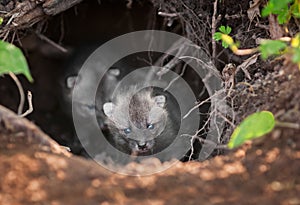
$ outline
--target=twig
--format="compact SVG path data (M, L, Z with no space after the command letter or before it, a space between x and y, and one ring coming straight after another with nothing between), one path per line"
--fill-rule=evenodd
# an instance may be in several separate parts
M193 146L196 136L194 135L192 136L191 137L190 143L191 151L190 149L191 152L189 156L188 162L189 161L193 160L192 159L192 157L194 153L194 144Z
M198 139L201 144L213 145L212 146L214 147L214 151L216 149L223 149L228 150L227 144L220 144L213 141L212 140L204 139L198 136L199 131L196 131L198 132L194 135L184 134L181 135L181 137L190 137L191 139L191 155L190 153L188 161L191 161L192 160L192 156L194 151L193 144L196 138L197 139Z
M183 38L181 38L173 44L169 49L165 51L165 54L158 59L155 63L154 65L156 66L160 66L164 63L163 62L168 56L173 54L175 56L180 56L180 51L177 51L180 49L184 42ZM145 80L145 82L149 82L153 79L155 75L160 75L155 72L152 71L152 68L147 74ZM168 64L164 66L164 67L160 72L164 73L168 72L169 67L170 69L171 68L173 67L168 65L172 62L177 61L176 58L173 58ZM168 66L168 69L165 67L166 66ZM176 52L178 53L173 53Z
M182 13L170 13L162 12L158 12L158 15L165 17L176 17L180 15Z
M213 3L214 10L212 18L212 40L213 38L213 37L216 31L216 20L217 8L217 4L218 0L215 0L214 5ZM216 50L216 41L213 40L212 43L212 59L214 64L215 64Z
M174 82L178 80L178 79L184 75L186 69L188 64L185 64L183 68L182 69L182 73L181 71L180 75L177 76L172 80L170 82L164 89L164 91L168 90Z
M196 105L187 112L188 113L184 115L182 119L184 119L188 117L193 111L197 109L202 105L205 103L209 102L211 99L210 97L208 98L203 101L202 101Z
M10 23L11 25L11 23L15 17L16 18L19 14L20 13L14 13L10 18L6 24L7 27Z
M223 93L221 92L216 92L216 93L203 101L200 102L192 108L184 115L182 119L184 119L188 117L193 111L197 109L202 105L205 103L210 102L210 101L212 98L218 96L216 95L220 95Z
M40 39L45 41L56 48L62 52L67 53L68 51L68 50L56 43L47 37L42 34L41 34L37 32L35 32L36 34Z
M191 144L191 151L188 161L191 161L192 157L192 156L194 153L194 149L193 145L194 141L198 136L198 134L201 132L207 127L210 120L210 116L209 119L207 119L203 126L198 130L196 132L194 135L184 134L181 135L181 137L189 137L191 138L190 142Z
M17 114L20 115L21 115L21 114L23 110L25 98L24 91L22 86L16 75L12 72L9 72L10 77L11 77L17 86L19 91L20 97L20 102L18 108L18 110Z
M32 95L30 91L29 90L27 96L28 102L29 107L27 111L26 111L22 114L23 109L24 107L25 97L24 90L21 83L20 82L17 77L13 72L9 72L10 77L11 77L17 86L19 91L20 97L20 102L18 108L17 114L21 117L24 117L31 113L33 110L32 99Z
M6 41L9 35L10 31L10 29L9 29L7 30L6 31L4 35L3 33L4 37L1 39L4 41Z
M13 33L13 35L11 41L11 43L13 43L15 38L16 32L15 30Z
M207 144L215 146L214 150L215 149L223 149L228 150L229 148L228 149L227 144L221 144L215 143L215 142L211 140L205 139L198 137L196 138L198 139L200 143L205 144Z
M259 49L257 46L256 48L246 49L231 49L234 54L239 55L249 55L255 53L259 51ZM282 37L277 39L278 40L286 42L289 42L293 39L289 37ZM258 43L260 44L265 40L267 39L260 39L260 41Z
M168 72L179 63L181 62L175 57L173 59L169 61L166 65L164 65L162 69L155 74L158 76L159 76L159 78ZM180 46L176 55L178 54L178 55L182 53L185 53L186 52L185 47L186 46L182 46L181 48Z
M227 117L222 114L222 112L217 112L218 115L222 118L231 126L233 127L231 128L235 128L236 127L233 122L230 121Z
M27 94L28 104L29 106L28 110L27 110L21 115L20 116L20 117L24 117L28 115L33 112L32 98L32 94L29 90Z
M296 123L284 122L276 121L276 126L288 128L296 129L300 129L300 125Z
M212 66L208 63L210 62L204 62L202 59L191 56L181 56L177 59L181 60L186 59L192 59L196 61L201 65L207 68L207 67L211 67ZM211 69L211 74L212 72L215 76L220 77L217 71L218 70L215 70Z
M249 55L259 51L259 49L257 48L253 48L251 49L242 49L232 50L234 54L239 55Z

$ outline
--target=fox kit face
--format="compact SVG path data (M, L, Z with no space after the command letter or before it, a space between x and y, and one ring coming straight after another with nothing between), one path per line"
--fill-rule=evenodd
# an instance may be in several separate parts
M103 105L103 110L109 121L107 123L113 136L116 145L126 150L128 150L132 153L139 154L150 152L155 144L155 140L164 130L167 120L167 112L164 107L166 102L166 97L162 95L151 97L152 91L140 91L132 96L131 94L118 96L115 103L110 102Z

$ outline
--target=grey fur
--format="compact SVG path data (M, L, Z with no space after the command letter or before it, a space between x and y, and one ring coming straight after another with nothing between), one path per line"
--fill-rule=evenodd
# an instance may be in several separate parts
M107 118L106 124L110 130L113 143L117 149L127 154L140 155L147 155L161 151L172 142L172 133L170 133L170 128L171 124L166 107L166 97L163 95L153 96L153 89L144 89L139 91L135 86L133 86L124 91L119 92L116 96L113 102L108 102L103 105L103 110Z

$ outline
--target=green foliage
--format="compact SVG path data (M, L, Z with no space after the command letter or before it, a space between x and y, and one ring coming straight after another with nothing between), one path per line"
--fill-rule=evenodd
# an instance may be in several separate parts
M292 54L292 62L296 63L296 65L297 63L300 70L300 33L299 33L295 35L296 36L292 38L291 43L290 53Z
M261 53L262 58L265 59L266 59L271 56L275 55L279 55L287 46L287 44L279 40L265 40L260 44L259 49Z
M235 148L244 143L245 141L260 137L272 131L275 125L275 121L274 117L272 113L268 111L260 111L262 112L255 113L250 115L242 121L240 125L235 129L228 144L229 149Z
M282 38L278 40L263 40L258 48L246 49L238 49L238 43L234 42L233 38L229 35L231 32L231 28L228 26L221 26L218 32L215 33L213 38L218 41L221 40L223 48L230 48L235 54L240 55L248 55L258 51L260 51L262 59L266 59L271 56L284 55L285 58L297 64L300 70L300 33L296 34L295 36L290 38L288 37ZM300 0L269 0L265 7L262 11L262 16L267 16L271 14L277 15L278 23L283 24L287 24L291 18L300 18Z
M218 41L222 39L222 33L220 32L216 32L213 37L214 40Z
M292 15L296 18L300 18L300 4L299 0L296 0L292 6L291 5L291 9Z
M290 45L287 45L285 42L277 40L269 40L265 41L261 44L259 48L261 52L263 60L272 55L286 54L291 56L292 62L298 64L300 70L300 35L299 33L292 37ZM279 24L286 24L290 21L291 17L296 18L300 18L300 0L269 0L268 4L262 11L262 16L267 16L271 14L277 15L277 19Z
M294 55L292 57L292 62L299 64L300 64L300 48L298 47L299 48L294 48L293 51Z
M220 29L220 33L221 32L228 35L230 34L232 29L231 28L230 26L225 26L227 27L223 26L220 26L219 31Z
M288 23L291 18L292 17L299 18L300 16L300 4L299 0L269 0L268 4L267 5L262 11L262 16L265 17L271 14L273 14L277 15L277 19L279 24L284 24Z
M33 79L28 68L28 66L25 58L21 50L17 47L12 44L0 40L0 75L6 74L10 72L12 72L15 74L24 74L29 81L33 83Z
M230 42L226 41L226 37L230 37L230 38L232 37L228 36L231 32L231 30L232 30L230 26L220 26L219 29L220 32L216 32L213 37L216 41L222 40L222 45L224 48L228 48L230 46ZM225 36L225 40L224 38ZM233 43L233 40L232 41Z
M1 16L0 18L0 26L1 26L3 22L3 18Z

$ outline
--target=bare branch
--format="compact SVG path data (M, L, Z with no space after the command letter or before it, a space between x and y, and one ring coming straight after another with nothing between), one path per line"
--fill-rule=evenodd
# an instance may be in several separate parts
M22 86L16 75L12 72L9 72L10 77L11 77L17 86L18 90L19 90L20 98L20 102L18 108L17 114L20 115L21 115L21 114L23 110L25 98L24 91Z
M165 17L176 17L182 14L180 13L170 13L162 12L158 12L158 15Z
M191 113L205 103L209 102L210 100L218 95L221 95L223 93L223 90L221 90L222 92L217 92L213 95L201 102L200 102L195 106L188 111L187 114L184 115L183 118L184 119L188 117Z
M211 35L212 33L212 40L213 38L213 37L216 31L217 22L216 18L217 12L217 4L218 0L215 0L214 5L213 3L214 7L214 10L212 18L212 30ZM212 43L212 59L214 64L215 64L216 52L216 41L213 40Z
M42 34L41 34L37 32L36 33L36 34L40 39L45 41L62 52L65 53L69 52L68 51L67 49L61 46L50 39Z
M27 111L26 111L21 115L19 116L24 117L28 115L33 112L32 96L32 94L29 90L27 94L28 103L29 107Z

